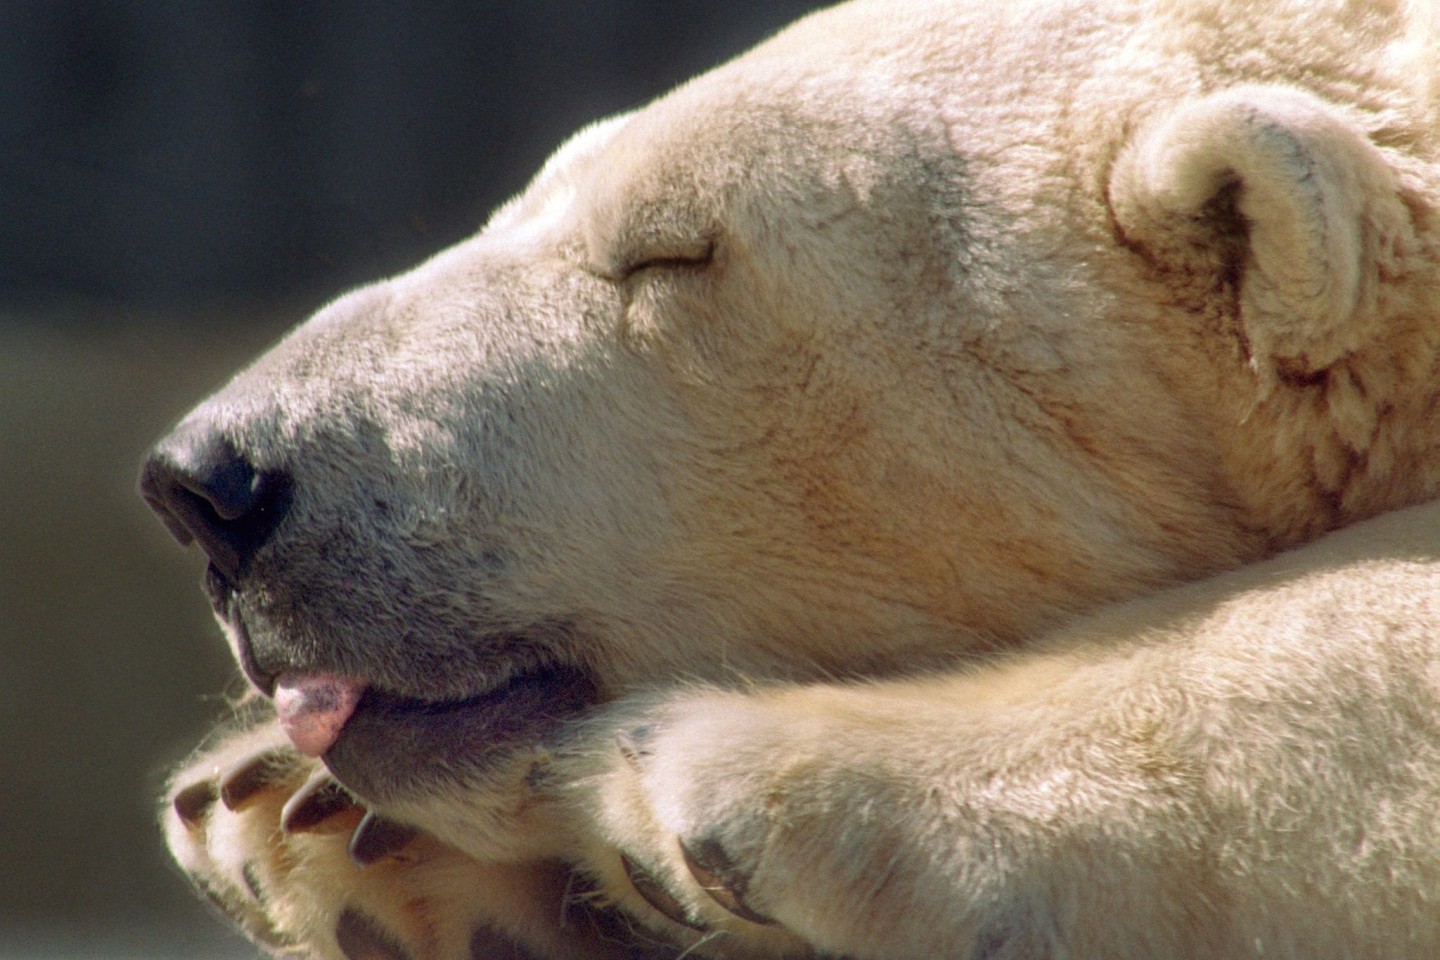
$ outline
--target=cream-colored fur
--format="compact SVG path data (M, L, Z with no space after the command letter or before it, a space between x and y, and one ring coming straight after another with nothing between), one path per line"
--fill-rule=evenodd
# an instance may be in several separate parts
M1048 637L1031 655L960 677L672 695L621 722L652 731L636 764L603 750L598 774L575 778L576 818L596 824L590 854L618 891L630 890L614 862L617 849L664 877L734 956L767 955L807 943L827 954L862 957L1428 957L1440 946L1440 916L1432 907L1440 882L1440 668L1440 508L1428 505L1377 519L1271 561L1101 613ZM796 937L792 941L726 913L689 875L674 841L704 836L748 862L747 904Z
M815 16L650 106L582 132L476 236L403 276L345 296L187 417L177 437L210 430L256 465L294 478L294 506L224 601L227 628L259 661L344 671L396 695L443 702L480 696L552 659L585 671L597 704L538 740L481 760L440 743L429 767L401 751L341 776L364 803L428 834L381 867L348 867L341 832L279 833L280 806L313 767L293 759L237 811L218 804L166 829L180 862L252 929L326 960L337 957L336 918L357 910L386 957L488 956L491 930L542 956L643 955L922 957L1434 956L1440 940L1428 903L1440 879L1430 815L1440 783L1432 731L1435 510L1386 517L1272 562L1263 559L1357 521L1434 498L1440 473L1433 409L1440 394L1436 16L1429 4L1186 2L855 2ZM284 743L263 723L177 774L177 791ZM1094 610L1248 564L1244 571L1107 613Z

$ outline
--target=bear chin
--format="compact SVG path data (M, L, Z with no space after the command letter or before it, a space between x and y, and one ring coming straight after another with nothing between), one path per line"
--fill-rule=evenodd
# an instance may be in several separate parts
M432 701L398 695L373 688L366 690L336 740L321 758L337 780L357 795L371 802L395 802L426 794L441 785L463 785L498 770L523 751L555 740L562 729L599 701L596 685L587 672L572 666L556 665L526 672L483 694L455 700Z

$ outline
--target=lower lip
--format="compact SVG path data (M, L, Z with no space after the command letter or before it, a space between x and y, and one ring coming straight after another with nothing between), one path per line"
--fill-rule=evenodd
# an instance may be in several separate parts
M456 701L434 702L405 698L373 690L366 690L335 743L322 758L339 781L361 797L374 802L398 800L413 790L441 782L463 783L492 770L517 750L550 740L566 721L573 719L598 700L594 685L583 671L558 667L522 676L487 694Z

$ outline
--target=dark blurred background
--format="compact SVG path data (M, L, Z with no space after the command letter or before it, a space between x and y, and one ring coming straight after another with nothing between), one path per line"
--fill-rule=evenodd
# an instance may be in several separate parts
M527 3L254 2L244 4L7 0L0 4L0 958L253 957L215 923L169 866L154 825L153 802L166 766L190 749L239 686L198 588L202 561L177 549L132 494L144 447L227 373L317 306L358 282L398 271L475 230L488 210L520 188L554 145L586 121L634 106L754 43L817 3L800 0L533 0Z

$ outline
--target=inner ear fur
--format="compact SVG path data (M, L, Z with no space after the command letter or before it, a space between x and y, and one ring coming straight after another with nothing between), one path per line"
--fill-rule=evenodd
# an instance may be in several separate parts
M1374 332L1376 283L1381 270L1395 269L1396 242L1409 223L1390 162L1350 117L1310 93L1279 86L1242 86L1184 103L1145 126L1118 156L1110 177L1110 204L1124 239L1163 268L1234 283L1251 365L1267 381L1278 372L1312 375L1357 349Z

